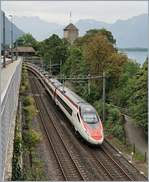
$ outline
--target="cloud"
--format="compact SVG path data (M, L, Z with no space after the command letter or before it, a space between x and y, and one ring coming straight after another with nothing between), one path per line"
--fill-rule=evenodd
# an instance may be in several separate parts
M72 13L72 17L74 24L77 20L82 19L95 19L101 21L109 22L113 22L117 20L118 19L127 19L130 17L144 13L148 13L148 8L147 1L103 1L70 1L2 1L2 8L6 13L6 15L11 14L15 15L16 16L37 16L46 21L50 22L54 22L58 23L65 24L69 22L69 14L70 10Z

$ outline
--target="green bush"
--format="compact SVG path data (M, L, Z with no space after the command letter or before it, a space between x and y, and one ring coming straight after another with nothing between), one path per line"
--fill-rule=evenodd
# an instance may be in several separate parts
M108 123L107 126L109 130L108 129L109 133L110 133L114 136L121 140L123 140L125 136L123 122L123 118L121 113L119 109L113 106L114 105L107 104L106 107L106 112L107 116L106 119L106 123Z
M29 152L29 150L33 150L39 142L41 139L41 137L39 133L32 129L31 131L31 128L28 132L24 133L23 140L24 144L28 150Z
M14 142L14 149L13 153L12 166L12 180L14 181L19 180L23 180L23 174L20 164L20 158L22 150L22 140L20 134L20 132L18 128L18 121L16 121L15 135Z
M25 173L25 180L28 181L26 180L31 181L45 181L46 179L46 173L43 167L43 162L35 156L33 158L33 165L32 169L27 169Z
M23 101L23 105L25 106L34 105L35 104L34 100L32 96L26 96Z
M123 141L125 136L123 122L123 118L121 113L119 109L110 104L106 104L105 107L105 122L103 123L105 131L107 134L111 134L119 139ZM98 112L100 117L102 118L102 100L98 101L97 100L94 104L95 107Z

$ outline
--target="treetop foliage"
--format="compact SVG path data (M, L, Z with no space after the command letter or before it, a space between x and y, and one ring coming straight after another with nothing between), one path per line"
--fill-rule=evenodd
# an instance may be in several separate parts
M137 124L142 127L147 134L147 68L148 61L147 59L142 68L141 68L139 64L131 60L125 55L119 52L116 47L116 41L111 32L103 28L104 29L92 29L86 32L84 36L80 37L75 41L73 45L70 45L68 41L60 38L54 34L42 42L38 42L38 50L37 48L38 53L43 59L47 70L50 70L50 63L58 65L57 67L51 67L53 74L63 74L69 77L81 75L102 75L104 71L106 74L106 102L110 104L110 108L109 117L114 117L115 110L112 110L112 104L128 111L126 112L135 119ZM75 91L93 105L98 99L99 101L102 97L102 79L100 80L90 80L90 95L88 92L88 83L73 83ZM117 126L121 130L120 124L121 118L119 117L119 122ZM106 119L109 121L109 118Z
M103 28L104 29L94 29L88 30L84 36L79 38L75 41L75 44L78 46L83 46L83 45L88 43L90 42L90 38L93 38L95 36L101 36L105 39L107 39L110 44L115 45L116 43L116 41L113 36L111 32Z
M16 40L16 41L19 47L20 46L30 46L34 48L36 51L38 47L37 48L38 44L37 46L38 43L34 37L29 33L25 34L24 34Z
M101 35L106 37L110 43L115 44L116 44L116 38L115 40L111 32L107 30L104 28L100 29L92 29L87 31L86 35L89 36L87 35L92 36L96 34L101 34Z
M38 54L42 56L46 66L49 71L50 67L50 63L53 64L57 64L64 63L64 61L65 61L68 54L68 42L66 40L62 39L61 39L55 34L52 35L52 36L47 39L46 39L39 44L39 49ZM58 71L60 70L56 71L56 72L60 72Z

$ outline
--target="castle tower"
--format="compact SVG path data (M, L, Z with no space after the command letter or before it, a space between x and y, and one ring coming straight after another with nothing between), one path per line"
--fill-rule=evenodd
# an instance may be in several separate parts
M79 31L75 25L71 23L71 12L70 15L70 24L68 25L64 28L64 38L68 40L72 45L73 43L73 42L77 39L79 35Z

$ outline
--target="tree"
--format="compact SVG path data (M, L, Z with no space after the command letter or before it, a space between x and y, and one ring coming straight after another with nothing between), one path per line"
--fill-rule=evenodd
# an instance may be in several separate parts
M38 47L37 43L38 44L34 37L29 33L25 34L24 34L15 41L18 43L18 46L32 46L36 51Z
M90 42L90 38L91 38L95 36L101 36L108 40L108 42L112 44L113 45L117 44L116 43L116 38L115 40L111 32L103 28L101 29L94 29L88 30L84 36L77 39L76 40L74 43L76 44L74 45L80 46L84 46L84 45L89 43Z
M115 85L118 81L122 71L122 67L125 62L126 62L127 58L127 57L117 52L112 44L106 39L105 39L103 35L95 34L94 36L88 39L88 45L87 43L85 47L84 45L84 59L86 60L86 64L89 65L89 74L94 75L102 75L104 71L106 74L106 82L108 82L106 87L107 91L113 87L115 86ZM95 83L99 85L103 84L102 83L102 79L101 81L96 81Z
M66 61L62 68L62 73L63 73L68 76L76 75L75 76L86 74L87 65L85 65L85 63L81 49L77 47L71 47L69 50L69 56Z
M94 75L102 75L104 71L105 73L106 71L106 93L108 94L111 89L117 85L123 69L123 65L126 61L127 63L127 58L124 54L118 53L113 44L115 42L113 37L111 33L108 31L104 29L99 30L95 29L94 29L87 32L86 35L78 39L73 46L73 47L70 48L69 52L69 56L65 63L63 67L63 72L68 75L73 75L71 74L78 75L89 75L87 74ZM90 84L91 88L91 92L89 96L87 92L85 92L81 89L78 88L80 88L79 84L76 84L77 92L78 92L89 101L94 101L95 97L97 100L99 96L102 92L102 78L101 80L91 81ZM87 84L83 84L83 87L87 89ZM96 90L97 94L94 94Z
M122 67L122 69L118 83L115 86L110 92L109 95L109 101L113 103L113 104L123 108L128 108L128 101L130 97L133 94L132 85L136 84L134 79L136 75L140 69L140 65L138 63L134 62L131 60L126 59Z
M148 133L148 122L147 118L148 114L147 104L148 102L147 95L147 89L148 71L148 60L146 60L146 61L141 69L138 73L134 80L134 84L132 86L132 94L129 100L129 105L131 113L133 117L136 121L137 125L143 128L146 135L147 137Z
M104 28L100 29L92 29L88 31L87 31L86 35L92 36L96 34L100 34L106 37L110 43L115 44L116 44L116 38L115 40L111 32L107 30Z
M39 53L43 58L47 69L49 70L50 68L50 63L52 64L56 64L58 65L57 69L54 70L54 68L52 69L55 74L59 73L60 69L59 71L59 65L60 63L64 63L67 57L68 53L68 44L65 39L60 39L57 35L53 34L52 36L45 40L40 44Z

